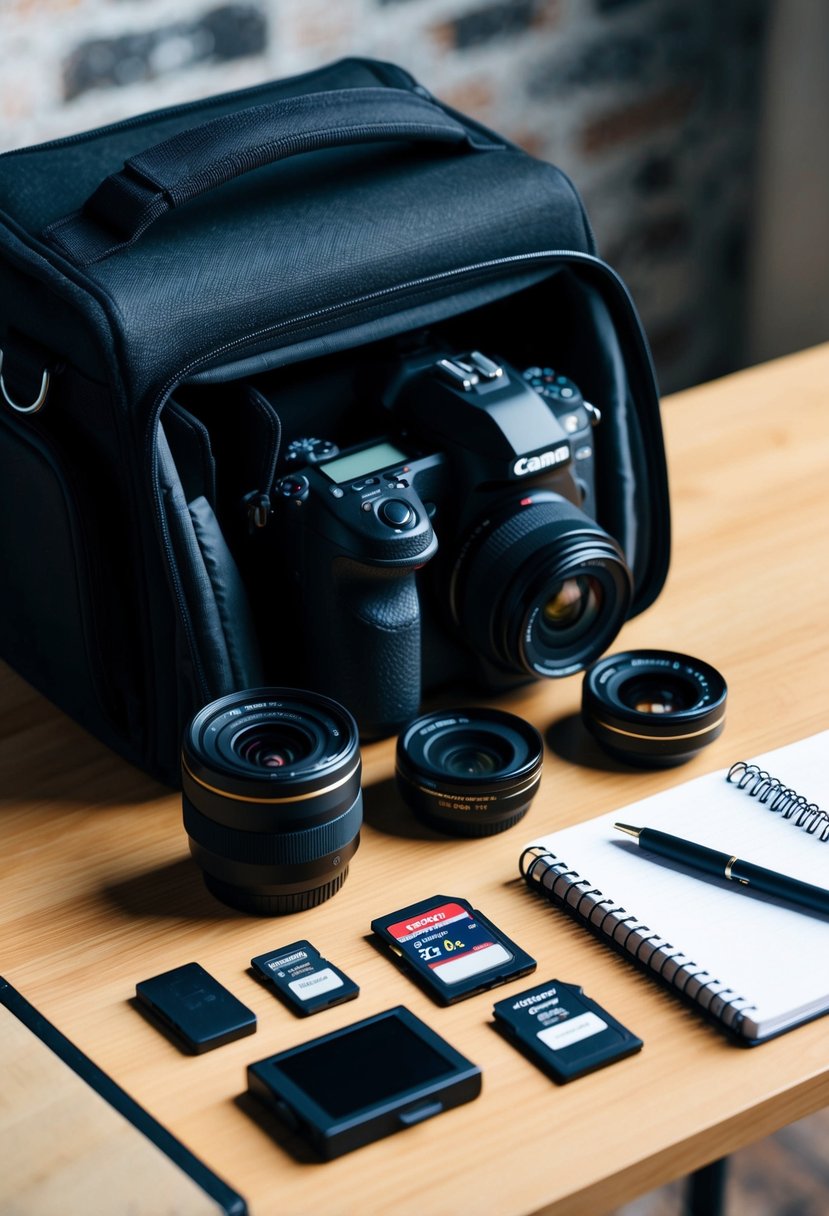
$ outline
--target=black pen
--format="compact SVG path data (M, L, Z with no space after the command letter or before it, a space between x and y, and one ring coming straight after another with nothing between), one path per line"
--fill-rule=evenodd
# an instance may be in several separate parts
M814 911L829 915L829 890L807 883L736 857L657 830L616 823L615 828L635 838L642 849L714 876L728 880L780 899L806 907Z

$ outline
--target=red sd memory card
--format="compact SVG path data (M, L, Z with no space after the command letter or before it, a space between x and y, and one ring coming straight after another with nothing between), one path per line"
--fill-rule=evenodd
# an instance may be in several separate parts
M531 972L536 969L536 962L467 902L460 898L437 895L372 921L371 928L407 973L421 983L439 1004L450 1004Z

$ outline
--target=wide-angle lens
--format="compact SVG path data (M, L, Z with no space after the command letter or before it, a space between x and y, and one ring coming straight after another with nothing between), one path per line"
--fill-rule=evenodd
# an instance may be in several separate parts
M549 491L534 491L503 503L473 530L458 557L450 584L450 605L455 622L473 649L502 670L534 676L560 677L582 670L608 647L626 619L631 599L632 579L620 547L602 528L566 499Z
M349 861L358 847L362 820L361 765L356 722L345 708L323 695L295 689L265 688L231 694L206 706L195 716L185 732L182 761L184 823L193 856L202 869L207 888L223 902L247 912L272 915L314 907L334 894L346 879Z
M616 758L641 767L670 767L689 759L721 734L725 726L726 682L717 670L701 660L676 652L656 650L636 650L605 657L586 672L583 683L582 714L585 725L605 750Z
M427 713L411 722L398 737L396 774L399 792L418 818L442 831L461 836L484 836L503 831L519 821L526 813L540 781L543 752L543 741L533 726L517 716L487 707Z

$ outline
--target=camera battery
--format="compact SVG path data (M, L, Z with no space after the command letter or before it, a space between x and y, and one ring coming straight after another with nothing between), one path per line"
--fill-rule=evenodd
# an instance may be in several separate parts
M308 1141L323 1159L329 1160L388 1135L408 1129L445 1111L477 1098L481 1089L481 1070L407 1009L399 1006L248 1065L248 1091L264 1103L286 1127Z
M251 965L258 978L264 981L297 1015L306 1016L356 998L360 988L340 970L327 960L306 940L300 940L276 950L251 959Z
M437 895L372 921L371 928L404 970L421 984L438 1003L448 1005L529 973L535 969L536 962L467 902L460 898Z
M497 1027L534 1063L560 1083L567 1082L639 1051L644 1043L594 1001L585 995L579 986L553 980L496 1003L493 1010Z
M174 1037L176 1041L191 1053L199 1054L252 1033L256 1030L256 1015L206 971L199 963L191 962L136 984L136 993L139 1001Z

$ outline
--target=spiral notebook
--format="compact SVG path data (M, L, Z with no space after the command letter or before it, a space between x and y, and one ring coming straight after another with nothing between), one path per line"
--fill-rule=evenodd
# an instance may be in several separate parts
M821 886L829 887L829 735L829 731L682 784L624 808L530 842L521 855L521 871L527 882L605 941L750 1044L760 1042L829 1011L829 918L678 866L640 850L634 842L613 829L616 821L662 830Z

